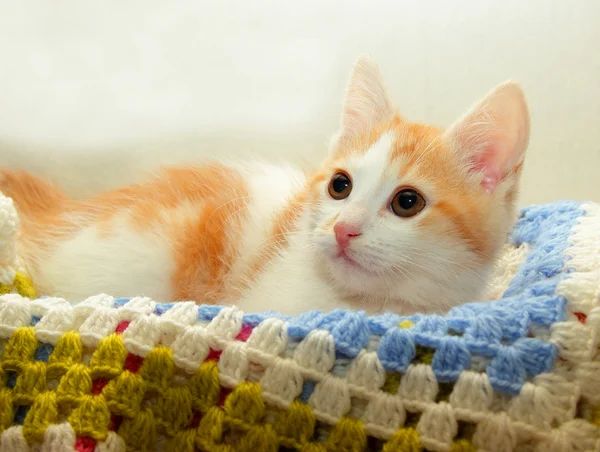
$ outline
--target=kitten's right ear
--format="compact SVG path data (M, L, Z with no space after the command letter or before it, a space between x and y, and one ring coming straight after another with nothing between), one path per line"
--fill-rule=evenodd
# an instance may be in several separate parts
M507 82L500 85L475 106L461 119L447 130L445 134L459 156L466 164L470 171L481 175L481 185L488 193L492 193L501 181L508 175L521 163L528 144L530 128L528 108L522 88L514 82Z
M332 142L332 148L365 132L370 128L378 123L392 119L396 111L385 89L379 69L373 59L363 54L355 63L345 95L340 130Z

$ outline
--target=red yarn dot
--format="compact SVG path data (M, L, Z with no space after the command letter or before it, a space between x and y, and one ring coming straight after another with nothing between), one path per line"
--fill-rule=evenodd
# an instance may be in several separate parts
M128 370L133 373L137 373L143 364L144 358L141 357L133 354L129 352L124 363L124 368Z
M231 389L226 388L222 388L220 393L219 400L219 406L222 407L223 407L226 399L232 391Z
M92 387L91 392L93 395L97 395L101 393L103 389L108 383L109 380L105 378L98 378L92 382Z
M251 326L246 324L243 324L240 332L236 337L235 339L239 341L246 342L253 330Z
M210 351L206 359L208 360L219 361L222 351L220 350L215 350L211 348L210 347Z
M577 318L579 322L584 323L586 322L587 316L586 314L579 312L574 312L574 314Z
M74 447L78 452L94 452L96 447L96 441L91 438L87 437L78 437L76 440Z
M191 423L189 427L190 428L197 428L202 418L202 413L198 412L194 412L194 415Z
M109 430L113 431L117 431L119 428L123 420L124 419L120 416L119 416L112 414L111 417L109 426Z
M130 321L125 320L118 323L118 324L115 331L117 333L122 333L127 329L130 324Z

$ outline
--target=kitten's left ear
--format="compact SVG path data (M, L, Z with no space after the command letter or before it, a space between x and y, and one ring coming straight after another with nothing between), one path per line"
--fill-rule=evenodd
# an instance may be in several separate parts
M453 147L465 161L471 171L482 173L482 186L488 193L492 193L503 179L512 172L517 165L521 163L528 144L530 127L528 110L523 91L519 85L513 82L505 82L491 92L478 104L474 107L460 120L447 130L445 134Z
M373 126L381 122L390 120L394 117L396 110L387 93L378 67L371 57L364 55L356 60L344 98L343 111L339 134L334 138L333 145L356 137L367 131Z

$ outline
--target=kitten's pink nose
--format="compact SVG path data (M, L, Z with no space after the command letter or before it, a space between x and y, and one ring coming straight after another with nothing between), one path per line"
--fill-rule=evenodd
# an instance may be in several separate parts
M360 236L361 234L360 228L358 226L341 222L339 222L334 225L334 230L337 242L342 247L346 247L351 239Z

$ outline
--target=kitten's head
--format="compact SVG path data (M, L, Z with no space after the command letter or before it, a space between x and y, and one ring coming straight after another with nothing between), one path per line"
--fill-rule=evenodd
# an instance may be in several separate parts
M501 84L447 130L410 122L400 117L384 88L377 67L368 57L361 57L354 68L345 99L340 131L332 142L330 156L310 184L315 200L312 215L312 239L319 252L318 264L336 287L371 304L368 309L438 311L480 296L495 258L515 220L515 203L521 166L529 135L528 112L522 89L514 83Z

